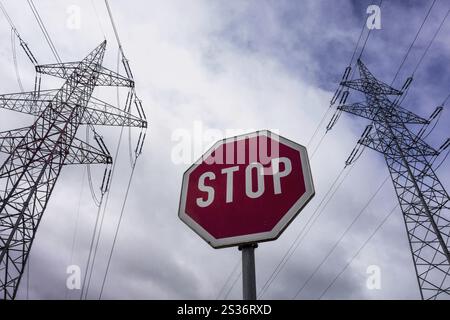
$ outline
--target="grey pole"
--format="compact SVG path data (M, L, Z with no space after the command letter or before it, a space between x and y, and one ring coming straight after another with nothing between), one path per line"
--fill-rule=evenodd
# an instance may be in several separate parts
M256 291L256 278L255 263L255 259L254 250L259 246L256 244L250 244L248 245L240 246L239 248L242 252L242 266L243 288L243 300L257 300Z

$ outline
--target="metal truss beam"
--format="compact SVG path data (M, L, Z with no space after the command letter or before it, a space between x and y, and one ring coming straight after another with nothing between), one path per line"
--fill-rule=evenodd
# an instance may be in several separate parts
M365 97L366 102L339 106L340 110L372 121L373 130L362 138L359 143L379 152L384 155L402 211L421 295L425 299L450 299L450 219L449 196L433 169L432 160L440 153L425 142L421 137L408 128L406 124L427 124L427 120L422 118L390 101L388 95L402 95L401 91L395 89L376 79L360 59L358 65L361 78L356 80L341 82L344 87L362 92Z
M80 125L103 125L147 128L147 124L140 101L137 104L139 117L130 114L131 95L124 111L92 97L93 89L98 86L122 86L130 88L130 92L134 92L134 82L129 79L107 69L102 66L106 45L106 40L79 62L54 65L38 66L36 71L66 79L63 86L58 90L27 92L0 96L0 108L12 110L36 116L34 123L29 127L0 133L0 151L6 154L6 160L0 167L0 299L14 299L40 222L63 166L78 164L109 164L113 161L99 135L95 136L99 147L92 146L76 137Z

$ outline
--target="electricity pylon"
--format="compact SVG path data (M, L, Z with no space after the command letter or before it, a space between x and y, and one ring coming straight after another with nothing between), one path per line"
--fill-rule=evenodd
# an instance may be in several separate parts
M450 256L449 251L450 223L449 196L434 171L433 163L442 150L449 146L449 139L438 151L431 147L423 139L423 135L431 120L435 118L438 113L442 111L442 107L438 107L429 120L424 119L400 106L400 99L406 91L413 78L408 79L401 91L394 88L376 79L362 62L358 60L360 79L354 80L347 80L350 71L347 70L336 96L341 95L340 105L328 128L332 127L341 112L346 112L372 121L371 125L367 128L358 143L383 154L390 173L403 215L418 282L422 299L450 298ZM350 89L363 92L366 102L345 105ZM407 127L413 124L418 124L423 126L421 130L415 133ZM350 163L356 156L354 151L349 159ZM387 96L398 96L392 102Z
M134 91L134 81L102 66L106 45L105 40L81 61L75 62L35 66L37 73L49 75L65 79L65 83L60 89L43 91L37 90L30 92L4 95L0 95L0 107L36 116L35 122L29 127L0 133L0 151L7 154L7 158L0 168L0 299L14 299L40 222L63 166L79 164L110 164L112 159L103 141L96 134L97 148L75 137L81 124L92 126L99 125L147 128L147 124L140 101L132 96ZM91 97L96 86L118 86L130 88L130 92L125 110L118 109L107 103ZM140 116L135 116L130 113L132 99L135 103Z

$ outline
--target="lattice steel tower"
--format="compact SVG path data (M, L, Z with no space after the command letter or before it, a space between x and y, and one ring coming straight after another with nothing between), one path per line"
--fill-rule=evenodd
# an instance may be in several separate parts
M64 85L58 90L35 91L24 93L0 95L0 107L37 116L35 122L29 127L0 133L0 151L7 154L7 158L0 168L0 299L14 299L18 288L37 229L63 165L86 164L109 164L113 160L100 137L96 136L99 147L94 147L75 137L81 125L93 126L98 125L121 126L146 128L147 124L140 101L134 95L134 82L130 76L125 77L102 66L106 45L105 41L80 62L75 62L36 66L37 73L49 75L65 79ZM129 88L130 92L124 111L92 97L95 86L120 86ZM131 101L135 102L139 117L130 113Z
M448 147L448 140L439 150L435 150L423 140L424 129L443 107L438 107L429 120L424 119L400 106L400 99L411 82L413 78L408 79L401 91L394 88L376 79L362 62L358 60L359 73L361 78L356 80L347 80L350 72L348 68L341 83L341 87L334 98L335 102L340 95L340 105L329 126L333 126L341 112L345 112L371 120L372 124L368 127L358 143L383 154L391 176L403 215L418 282L422 299L450 298L450 256L449 251L450 223L449 196L433 169L434 160L444 148ZM349 89L363 92L366 102L346 105ZM411 124L420 124L424 127L416 134L407 127ZM398 96L392 102L387 96Z

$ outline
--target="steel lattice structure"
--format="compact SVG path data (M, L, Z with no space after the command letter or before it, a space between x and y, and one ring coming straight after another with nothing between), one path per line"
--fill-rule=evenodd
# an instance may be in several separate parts
M97 139L99 146L95 147L75 137L81 124L91 126L100 125L138 127L146 129L147 125L140 100L134 99L140 117L132 115L130 109L134 91L134 81L102 66L106 45L105 41L81 61L77 62L36 66L36 71L40 74L45 74L65 79L65 83L59 90L37 91L0 96L0 107L37 116L35 122L29 127L0 133L0 151L7 154L7 158L0 168L0 299L14 299L40 222L62 168L66 165L83 164L110 164L112 159L103 141ZM93 92L96 86L120 86L130 88L127 104L124 111L92 97Z
M400 106L399 101L412 79L409 79L401 91L394 88L376 79L362 62L358 60L360 79L354 80L345 80L349 73L348 69L341 84L341 104L338 108L338 112L345 112L371 120L372 124L368 127L358 143L383 154L391 176L403 215L418 282L422 299L450 298L450 256L449 251L450 223L449 196L433 169L433 160L439 155L439 151L428 145L422 138L423 131L416 133L409 129L407 125L416 124L428 125L430 121L422 118ZM355 90L364 94L366 102L346 105L349 89ZM388 96L398 96L392 102Z

